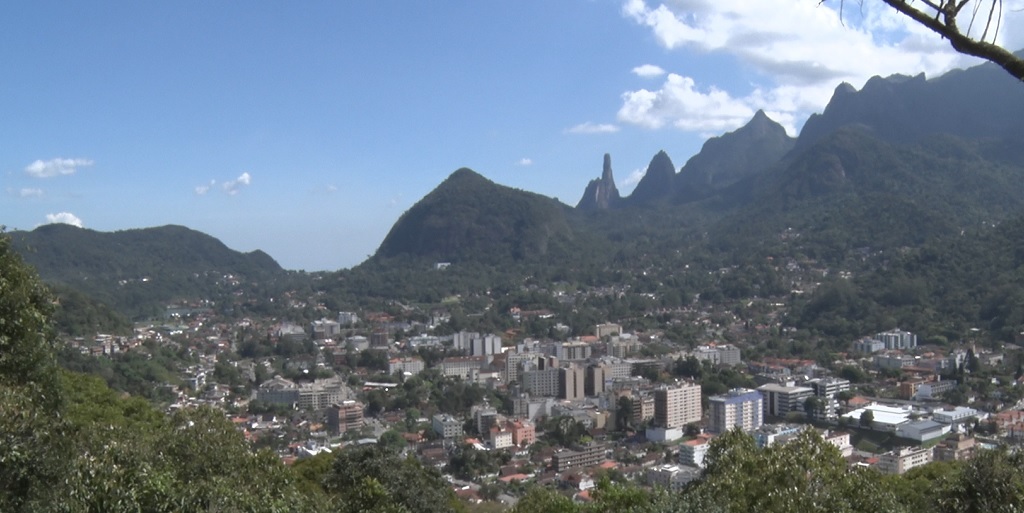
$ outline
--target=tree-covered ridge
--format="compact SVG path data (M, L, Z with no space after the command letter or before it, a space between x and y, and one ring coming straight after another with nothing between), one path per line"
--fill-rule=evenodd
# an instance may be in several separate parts
M1020 217L993 227L980 227L954 237L934 241L919 248L890 252L885 266L862 274L851 280L834 280L827 282L795 311L800 326L833 336L850 337L897 325L919 332L934 334L944 340L956 340L973 328L984 329L996 339L1011 342L1024 326L1024 233L1024 218Z
M565 217L566 206L551 198L498 185L471 170L463 168L456 171L446 180L402 215L385 238L374 258L381 259L408 256L447 262L485 262L493 264L527 261L546 261L564 255L574 235Z
M712 245L732 251L764 247L778 255L800 254L840 264L861 248L878 249L917 246L934 238L957 235L965 229L1010 218L1024 210L1024 161L1007 162L1000 154L1003 144L992 141L969 141L946 135L922 145L899 145L887 143L856 127L840 129L806 151L793 155L783 164L731 190L746 204L715 225L711 235Z
M261 251L242 253L231 250L214 237L180 226L170 226L109 232L99 232L61 224L45 225L28 232L12 232L10 236L14 247L45 281L62 285L58 292L73 301L79 299L72 293L64 294L69 288L85 292L92 298L131 318L152 316L160 312L168 302L201 297L213 298L226 295L225 285L255 281L269 282L286 274L273 259ZM87 321L99 323L99 318Z

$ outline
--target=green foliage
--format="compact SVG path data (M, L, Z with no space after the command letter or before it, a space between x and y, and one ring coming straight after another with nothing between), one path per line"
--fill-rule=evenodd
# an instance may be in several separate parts
M245 254L232 251L215 238L180 226L170 226L105 233L63 225L54 224L41 226L30 232L15 232L11 237L14 247L28 263L36 268L45 281L62 285L61 296L78 301L67 292L69 288L80 290L95 300L112 307L130 318L149 317L162 314L165 304L182 299L210 299L229 304L233 302L231 293L236 287L233 281L224 279L225 275L235 275L240 287L247 280L259 279L265 282L264 287L276 280L285 280L287 276L277 263L260 251ZM105 321L102 309L94 313L68 312L69 328L84 329Z
M33 399L42 401L51 407L59 401L55 369L54 351L55 343L50 323L50 316L53 310L51 296L35 274L13 250L8 236L0 234L0 387L19 387L32 394Z
M367 511L421 513L429 513L462 510L461 505L446 481L435 469L424 467L415 459L403 459L385 449L371 445L343 450L334 461L332 469L324 481L324 487L336 500L340 511L349 512Z

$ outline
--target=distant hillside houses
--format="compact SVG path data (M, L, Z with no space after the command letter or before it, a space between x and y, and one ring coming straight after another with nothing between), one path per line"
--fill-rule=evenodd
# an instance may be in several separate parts
M870 337L866 337L858 341L854 342L854 351L862 353L873 353L885 350L909 350L917 347L917 335L906 331L902 331L897 328L889 331L878 333Z

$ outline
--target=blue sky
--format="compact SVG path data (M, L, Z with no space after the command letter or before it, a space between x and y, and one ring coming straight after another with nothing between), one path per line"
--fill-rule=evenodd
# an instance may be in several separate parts
M873 74L928 72L928 76L973 63L949 50L945 43L872 2L842 18L816 0L706 1L583 0L490 2L468 1L440 2L110 2L96 3L10 2L0 6L0 176L0 222L10 229L30 229L49 222L67 222L103 232L178 223L214 236L237 250L263 249L288 269L329 270L353 266L372 254L398 217L459 167L469 167L500 184L542 193L574 206L588 181L600 175L603 153L610 153L619 188L628 193L655 152L665 149L679 168L710 137L739 127L761 108L795 134L809 114L822 108L838 82L847 81L859 88ZM1010 17L1001 32L1004 44L1017 44L1019 19Z

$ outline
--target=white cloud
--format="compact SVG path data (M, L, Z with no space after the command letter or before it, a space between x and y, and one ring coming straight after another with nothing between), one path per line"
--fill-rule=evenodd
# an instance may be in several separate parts
M86 167L91 166L95 163L91 159L81 158L68 159L62 158L56 158L47 161L37 160L25 167L24 171L31 176L39 178L43 178L52 177L60 175L70 175L75 173L79 167Z
M327 193L332 193L337 192L338 188L336 185L330 184L332 185L327 185L325 189Z
M238 178L223 183L222 187L225 192L230 195L236 195L242 187L247 186L251 184L251 175L247 172L243 172Z
M632 73L645 78L651 78L661 76L665 74L665 70L658 66L649 64L645 64L632 69Z
M216 180L210 180L209 184L197 186L194 189L195 194L199 195L203 195L207 194L212 187L216 184Z
M627 175L627 177L619 182L618 187L622 189L630 189L640 182L641 179L645 176L647 169L646 167L635 169Z
M8 188L8 192L13 195L17 196L21 198L41 197L44 193L42 189L36 188L22 188L18 190Z
M84 226L82 220L73 214L68 212L62 212L55 214L46 214L46 224L69 224L81 228Z
M567 133L578 134L587 134L610 133L619 132L619 127L612 124L597 124L589 122L585 122L574 126L566 130Z
M517 165L522 166L529 166L533 164L533 163L532 159L525 157L517 161Z
M887 76L895 73L936 75L953 68L976 62L953 51L947 42L880 2L847 2L841 16L838 11L840 2L820 2L812 0L669 0L658 5L641 0L625 0L622 15L649 29L657 43L668 50L708 53L731 58L754 74L755 82L742 86L697 82L685 72L669 74L659 90L638 89L624 93L617 120L653 129L672 127L687 131L720 133L741 126L760 108L792 132L810 113L822 110L838 83L845 81L859 87L873 75Z

